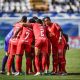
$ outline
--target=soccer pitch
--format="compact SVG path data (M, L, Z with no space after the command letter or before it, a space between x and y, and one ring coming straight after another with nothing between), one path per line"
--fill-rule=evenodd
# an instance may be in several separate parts
M27 75L13 76L12 74L11 76L3 75L0 74L0 80L80 80L80 50L78 49L71 49L69 50L68 50L66 54L67 63L66 70L67 68L68 75L64 76L56 75L58 76L52 75L45 75L41 76ZM3 50L4 49L0 50L0 71L1 69L2 59L5 54ZM23 57L23 63L22 66L24 72L25 70L25 57ZM50 68L50 72L52 69L52 59L51 57Z

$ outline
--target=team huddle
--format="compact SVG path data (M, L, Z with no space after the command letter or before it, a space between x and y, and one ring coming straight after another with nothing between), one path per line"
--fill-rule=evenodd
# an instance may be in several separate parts
M5 46L6 56L3 60L2 67L2 71L0 73L4 73L5 71L5 70L4 66L7 61L7 75L14 74L16 76L22 74L23 74L22 65L23 54L24 56L25 54L26 62L26 74L30 74L34 73L34 77L35 76L43 74L50 74L48 73L56 75L58 74L62 75L67 74L65 67L66 67L66 60L65 58L66 50L69 49L68 40L68 36L65 34L63 32L60 26L56 23L52 23L49 17L44 17L42 20L36 17L33 17L27 21L27 17L25 16L23 16L21 20L18 22L17 22L13 25L13 29L9 32L5 39ZM50 56L52 52L52 71L51 73L49 72L50 60ZM12 66L12 71L11 69ZM14 63L15 61L15 65Z

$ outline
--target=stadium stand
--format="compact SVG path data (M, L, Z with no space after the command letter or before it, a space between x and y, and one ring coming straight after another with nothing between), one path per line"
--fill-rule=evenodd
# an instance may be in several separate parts
M60 13L63 12L80 12L80 0L0 0L0 12L22 12L37 11L51 11Z

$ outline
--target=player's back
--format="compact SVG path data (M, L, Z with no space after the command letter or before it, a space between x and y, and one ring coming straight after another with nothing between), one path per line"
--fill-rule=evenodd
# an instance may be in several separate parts
M46 31L43 25L36 23L35 23L33 27L33 31L34 33L35 39L38 39L40 37L46 37Z
M18 39L20 36L22 31L23 25L22 27L22 23L18 22L14 24L14 28L13 33L14 34L20 29L19 33L17 35Z
M33 37L33 30L31 28L27 27L23 27L22 33L20 39L24 39L28 41L32 41Z
M51 23L51 25L46 27L48 28L47 29L49 33L52 33L52 37L58 38L60 33L59 34L60 29L61 29L59 25L55 23Z

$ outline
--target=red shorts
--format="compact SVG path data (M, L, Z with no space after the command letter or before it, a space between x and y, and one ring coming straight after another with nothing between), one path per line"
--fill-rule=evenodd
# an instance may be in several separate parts
M10 55L15 55L16 54L17 44L19 39L10 39L9 44L9 46L8 51Z
M25 50L26 53L30 53L31 49L31 47L30 43L26 42L24 42L21 40L20 39L17 45L17 50L16 54L23 55Z
M48 53L48 39L46 38L39 38L35 40L35 47L39 48L42 54L43 53Z

